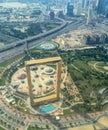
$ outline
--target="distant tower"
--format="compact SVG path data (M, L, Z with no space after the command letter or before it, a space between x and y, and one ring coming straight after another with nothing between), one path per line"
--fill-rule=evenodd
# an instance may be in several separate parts
M84 8L85 2L85 0L82 0L82 8Z
M89 5L89 1L91 0L84 0L84 8L87 8Z
M72 4L70 3L68 3L67 6L67 16L72 17L73 15L73 8L74 8Z
M97 12L100 16L100 14L105 14L105 10L107 5L107 0L98 0Z
M87 24L91 23L91 21L92 23L95 18L96 20L96 15L94 5L91 1L91 3L89 3L88 12L87 20Z
M91 21L91 9L89 5L88 9L88 13L87 22L88 25Z
M108 13L107 11L106 16L108 19Z
M98 6L99 0L96 0L96 6Z
M82 7L83 9L82 4L81 2L78 2L76 6L77 11L76 9L76 15L81 15L82 11Z
M49 11L51 10L50 5L47 5L47 6L46 10Z
M58 17L60 18L64 18L64 14L62 10L58 12Z
M49 13L50 17L50 20L54 20L55 16L55 15L54 11L50 11L50 15Z

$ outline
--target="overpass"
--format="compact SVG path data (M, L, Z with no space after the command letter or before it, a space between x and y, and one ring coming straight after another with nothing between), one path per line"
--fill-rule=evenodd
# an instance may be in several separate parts
M66 26L67 24L67 22L63 21L63 24L60 26L49 31L42 33L38 35L32 36L22 40L15 42L12 43L1 48L0 47L0 52L3 51L8 50L6 49L11 49L13 47L19 46L25 44L26 41L29 45L30 42L36 41L34 40L39 40L39 39L54 33L60 30Z
M37 47L35 46L42 42L48 40L57 36L66 32L71 31L77 29L77 28L85 23L84 20L80 19L79 21L73 23L69 23L65 22L60 26L59 27L44 33L40 34L36 36L29 37L26 39L15 42L11 44L10 45L0 49L0 63L1 63L18 55L22 53L23 53L26 48L26 42L28 46L28 49L33 49L31 48Z

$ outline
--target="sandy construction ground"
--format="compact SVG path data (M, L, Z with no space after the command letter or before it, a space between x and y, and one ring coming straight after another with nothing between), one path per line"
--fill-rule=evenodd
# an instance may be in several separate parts
M97 121L98 122L94 124L94 125L96 129L96 130L100 130L104 129L108 130L108 117L102 116L104 117L102 117ZM93 125L91 123L90 125L86 125L73 128L69 128L68 130L94 130Z
M104 125L102 126L108 128L108 118L107 117L103 117L99 119L98 122L99 123L102 125Z
M67 130L94 130L92 125L85 125L87 126L82 126L74 128L70 128Z

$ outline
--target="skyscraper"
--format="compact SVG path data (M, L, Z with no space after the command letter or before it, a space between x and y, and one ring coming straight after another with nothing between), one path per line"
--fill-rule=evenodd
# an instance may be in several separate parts
M89 4L89 0L84 0L84 8L87 8Z
M50 20L54 20L55 16L55 14L53 10L49 12L51 13L49 14L50 16Z
M87 16L88 14L87 19L87 24L92 23L96 18L96 14L93 1L89 3L88 9L88 13Z
M96 6L98 6L99 0L96 0Z
M107 4L107 0L100 0L98 1L97 12L99 14L105 14L106 4Z
M73 8L74 8L72 4L69 2L67 5L67 16L72 17L73 15Z
M87 23L88 25L91 21L91 6L88 7L88 12Z
M82 0L82 8L84 8L85 2L85 0Z

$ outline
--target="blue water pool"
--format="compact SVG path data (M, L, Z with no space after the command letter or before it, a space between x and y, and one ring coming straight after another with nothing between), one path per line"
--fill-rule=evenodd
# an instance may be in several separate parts
M56 107L54 105L50 104L48 105L42 106L40 110L42 112L47 113L55 109Z

